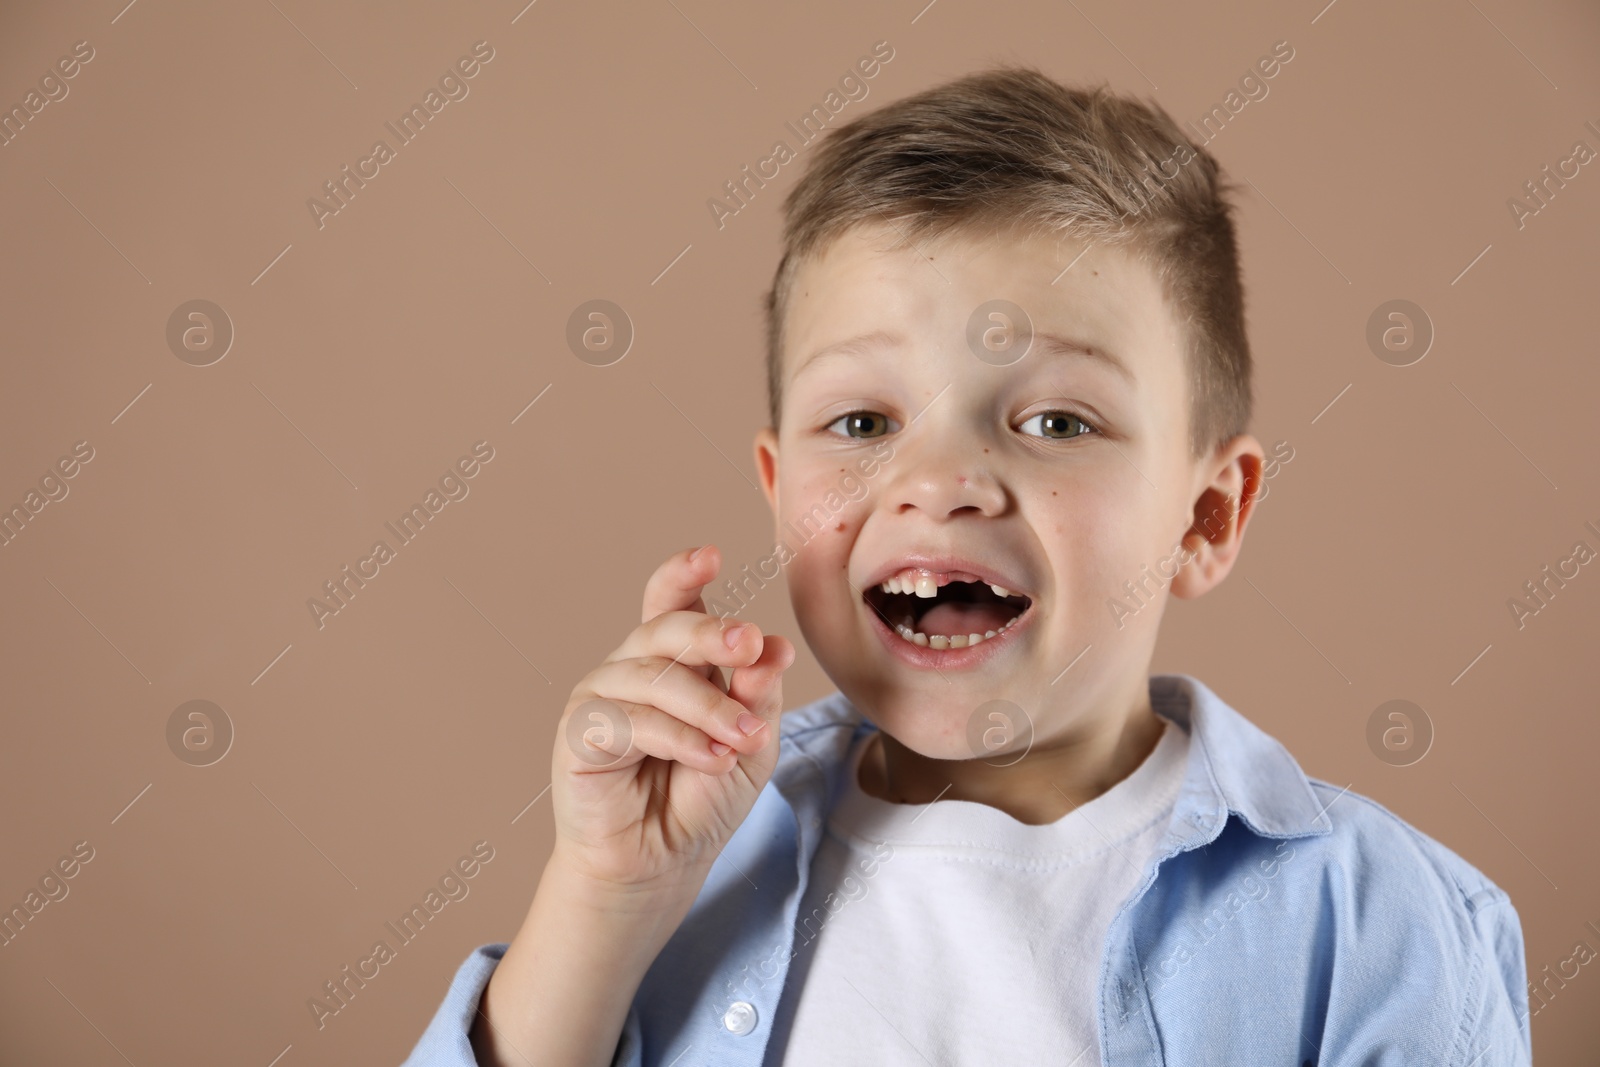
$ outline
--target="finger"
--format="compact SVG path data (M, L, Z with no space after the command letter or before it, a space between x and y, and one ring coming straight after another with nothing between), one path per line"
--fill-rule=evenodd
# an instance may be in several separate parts
M737 764L737 752L684 721L653 706L611 698L610 703L626 715L626 724L608 723L602 728L569 735L584 751L573 751L577 761L567 764L572 773L587 773L616 770L631 766L650 756L683 764L708 774L719 775L727 773ZM573 713L580 714L581 704Z
M664 657L649 656L604 664L585 679L584 689L601 698L654 706L744 753L759 751L766 743L744 705L730 697L695 670ZM741 716L755 735L751 736L740 728Z
M752 665L735 668L730 679L729 697L741 705L768 727L774 727L782 713L782 696L781 683L783 674L793 663L796 657L795 646L785 638L775 635L765 636L761 656ZM753 736L758 737L772 730L764 729Z
M683 610L707 611L700 592L719 572L721 564L720 552L714 544L674 554L661 564L648 580L644 594L641 621L646 623L663 612Z
M703 613L686 610L675 610L660 614L635 628L618 648L607 657L607 662L650 656L665 657L692 667L715 666L736 667L754 664L763 645L758 626L732 618L720 619Z

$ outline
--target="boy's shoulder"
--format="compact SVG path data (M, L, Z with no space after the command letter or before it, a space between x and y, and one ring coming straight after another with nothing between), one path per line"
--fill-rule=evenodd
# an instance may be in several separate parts
M1509 895L1486 875L1451 848L1395 813L1378 801L1351 788L1308 776L1307 782L1333 815L1330 842L1339 861L1352 863L1355 871L1370 869L1376 872L1409 867L1412 873L1424 869L1472 914L1491 904L1509 903Z
M1460 854L1370 797L1320 778L1306 780L1327 811L1332 828L1322 835L1292 840L1298 876L1279 880L1288 897L1280 903L1280 926L1309 931L1316 925L1335 956L1357 964L1356 969L1391 974L1404 973L1433 991L1431 997L1457 1002L1475 1032L1514 1033L1527 1015L1525 947L1519 914L1508 893ZM1313 920L1296 920L1292 914L1314 900Z
M1186 770L1185 792L1201 810L1212 804L1218 817L1237 817L1254 835L1269 842L1286 839L1308 850L1330 869L1321 881L1329 892L1345 891L1351 900L1381 898L1400 913L1415 905L1442 907L1455 918L1471 920L1485 906L1510 902L1507 894L1465 858L1374 799L1352 788L1305 774L1298 761L1279 740L1246 717L1198 679L1183 673L1151 676L1152 703L1161 714L1186 726L1191 736L1191 752Z

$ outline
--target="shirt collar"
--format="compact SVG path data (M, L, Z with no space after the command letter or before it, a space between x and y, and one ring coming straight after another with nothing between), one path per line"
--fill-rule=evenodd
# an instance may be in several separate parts
M1252 832L1274 838L1330 833L1332 824L1295 759L1282 744L1240 714L1195 677L1180 673L1150 675L1150 700L1155 712L1185 728L1191 739L1182 786L1174 813L1174 824L1186 821L1201 829L1204 839L1189 841L1190 847L1215 838L1228 811L1237 814ZM820 815L836 803L850 746L858 737L878 729L838 691L783 715L780 726L781 760L772 780L800 817L802 845L808 855Z
M1192 741L1178 807L1187 806L1197 814L1232 812L1240 816L1249 829L1264 836L1287 837L1331 832L1332 824L1295 759L1282 744L1238 712L1194 676L1178 673L1150 676L1150 699L1156 713L1187 728Z

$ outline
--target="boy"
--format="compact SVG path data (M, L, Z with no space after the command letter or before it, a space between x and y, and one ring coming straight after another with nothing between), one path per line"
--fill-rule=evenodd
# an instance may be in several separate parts
M1011 66L970 76L885 107L833 132L786 201L786 252L768 299L770 425L757 436L754 456L781 540L745 583L784 571L802 635L840 692L781 715L781 678L796 650L701 598L724 564L714 545L670 557L648 581L640 627L571 693L552 760L557 844L515 941L481 947L465 962L411 1064L925 1064L1505 1065L1531 1062L1520 922L1506 894L1459 857L1367 798L1305 776L1288 752L1191 675L1147 675L1167 594L1194 599L1223 581L1236 559L1262 482L1263 449L1250 434L1250 365L1234 236L1217 163L1157 108Z

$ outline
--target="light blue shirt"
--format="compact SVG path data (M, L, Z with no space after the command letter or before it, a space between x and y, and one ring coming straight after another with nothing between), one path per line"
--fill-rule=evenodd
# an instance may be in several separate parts
M1532 1064L1524 947L1519 918L1507 894L1459 856L1367 797L1305 775L1288 751L1189 674L1152 675L1151 706L1191 734L1183 784L1167 828L1137 884L1110 923L1098 968L1099 1051L1104 1067L1422 1067L1506 1067ZM627 1015L614 1067L777 1066L787 1035L772 1033L800 922L799 909L825 818L839 796L851 743L877 728L838 692L782 715L778 767L711 870L692 908L646 974ZM475 1065L467 1034L483 988L507 945L482 945L461 965L444 1001L403 1067ZM924 1063L908 1046L905 1062Z

